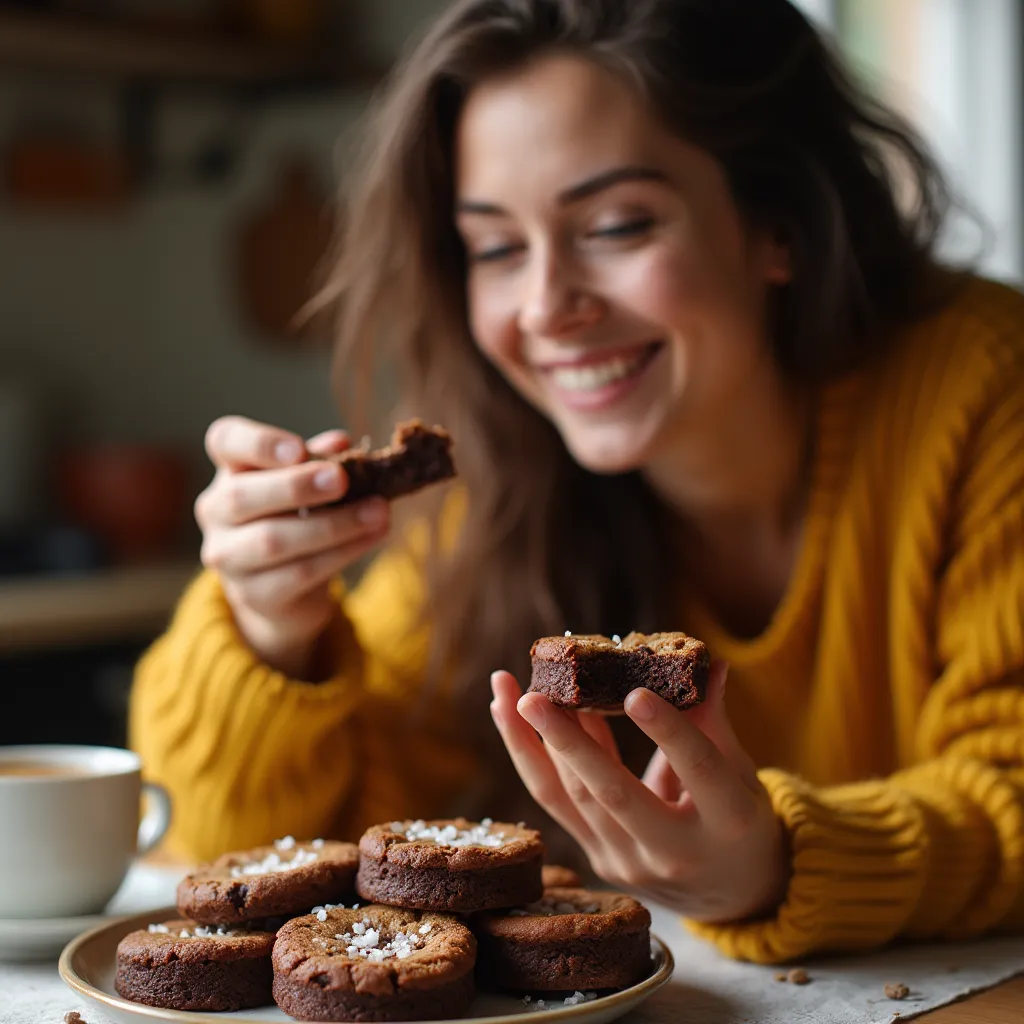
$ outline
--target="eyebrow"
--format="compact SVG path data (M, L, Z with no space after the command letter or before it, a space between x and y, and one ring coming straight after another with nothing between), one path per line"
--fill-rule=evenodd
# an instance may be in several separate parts
M637 166L624 166L606 171L585 180L559 193L557 201L560 206L569 205L591 197L613 186L624 182L639 181L667 182L667 176L662 172L652 168ZM472 200L459 200L456 205L456 213L486 216L506 216L508 212L496 204Z

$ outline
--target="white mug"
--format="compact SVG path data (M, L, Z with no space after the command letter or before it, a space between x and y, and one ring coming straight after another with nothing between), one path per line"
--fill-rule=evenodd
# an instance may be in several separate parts
M162 838L170 822L170 799L163 788L141 780L141 759L131 751L114 748L67 745L27 746L0 747L0 919L35 919L79 916L100 913L120 886L136 854L146 853ZM140 824L140 798L144 790L149 797L147 811Z

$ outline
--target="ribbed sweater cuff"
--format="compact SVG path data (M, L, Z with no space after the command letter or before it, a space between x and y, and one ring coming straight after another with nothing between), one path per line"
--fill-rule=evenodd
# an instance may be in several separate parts
M886 782L876 781L819 790L797 777L775 770L764 770L759 775L789 836L792 855L792 874L786 898L774 917L758 921L716 925L688 921L691 931L714 944L729 957L763 963L785 962L826 950L856 950L877 947L892 939L917 906L927 870L928 844L924 817L912 797Z
M289 701L314 704L327 703L337 706L339 690L358 691L363 671L363 652L350 621L343 613L333 620L324 639L327 675L323 682L311 683L304 680L294 679L264 663L248 645L239 631L217 574L206 570L195 579L178 613L209 634L204 639L218 650L218 661L230 665L227 675L238 685L245 685L249 679L258 678L259 687L279 694L287 689ZM343 584L337 580L332 586L333 595L340 605L344 594Z

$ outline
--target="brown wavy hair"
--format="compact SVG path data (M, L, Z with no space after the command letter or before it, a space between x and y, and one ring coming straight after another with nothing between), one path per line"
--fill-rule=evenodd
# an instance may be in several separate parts
M450 671L459 693L489 699L488 674L499 666L527 675L531 640L566 629L610 634L677 627L663 511L638 472L598 476L575 464L553 426L524 401L477 350L468 326L465 293L466 258L453 218L453 138L463 102L478 82L553 52L583 56L627 82L669 128L718 159L746 222L776 229L792 250L792 283L778 290L770 333L779 367L789 379L812 389L885 353L895 325L920 317L933 300L933 249L950 200L932 159L905 122L861 91L817 32L787 0L459 0L445 12L399 66L371 111L363 145L344 191L344 237L323 299L337 308L337 382L348 410L383 358L400 372L399 408L446 425L454 436L468 510L454 551L432 558L428 572L434 675Z

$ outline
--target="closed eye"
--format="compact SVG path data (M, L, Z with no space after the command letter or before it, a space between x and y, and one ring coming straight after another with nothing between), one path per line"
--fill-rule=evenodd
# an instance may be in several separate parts
M632 237L642 234L650 229L654 223L653 218L647 217L609 226L590 233L590 237L615 239Z
M481 263L496 262L509 257L522 250L524 246L515 244L499 246L477 252L468 252L468 258L470 263Z

